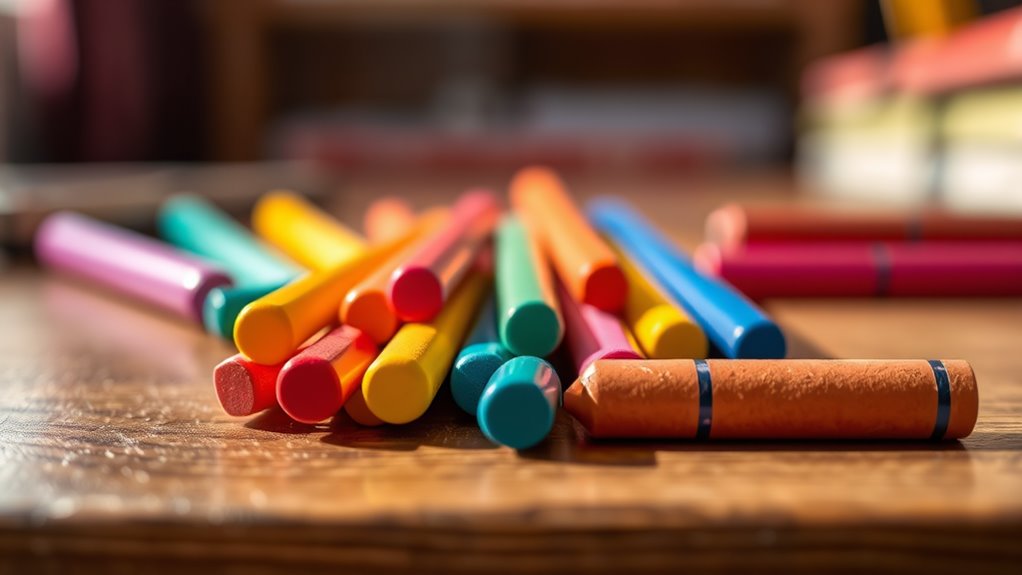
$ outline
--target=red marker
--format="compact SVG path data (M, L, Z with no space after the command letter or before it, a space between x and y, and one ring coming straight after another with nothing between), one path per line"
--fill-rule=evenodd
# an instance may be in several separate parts
M422 245L406 262L395 270L390 283L390 298L397 316L407 322L422 322L431 320L440 312L447 298L473 264L479 251L495 226L500 210L499 202L494 194L487 190L473 190L462 195L452 209L448 226Z
M361 383L363 373L376 356L377 350L372 340L360 331L349 326L341 326L334 329L288 361L280 371L276 384L276 397L282 409L295 420L304 423L317 423L333 416Z
M220 363L214 370L214 384L218 400L226 414L234 416L247 416L277 405L275 393L277 377L284 364L268 365L258 364L237 353Z

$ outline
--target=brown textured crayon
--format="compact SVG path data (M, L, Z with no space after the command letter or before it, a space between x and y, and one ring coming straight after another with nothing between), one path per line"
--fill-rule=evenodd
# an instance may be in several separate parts
M954 439L969 436L977 420L978 394L975 377L969 363L959 360L617 360L594 362L564 394L564 406L596 438L639 438L644 437L734 439L802 438L855 439Z

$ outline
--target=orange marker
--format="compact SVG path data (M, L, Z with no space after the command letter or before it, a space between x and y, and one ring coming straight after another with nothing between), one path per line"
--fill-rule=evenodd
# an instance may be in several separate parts
M543 246L562 281L573 298L603 310L615 312L623 307L627 294L627 282L614 254L607 245L594 231L569 197L562 182L554 172L545 168L531 167L520 170L512 179L510 190L512 204L539 234Z
M414 224L416 218L413 210L408 202L398 197L385 197L372 202L366 212L364 218L364 231L367 238L371 243L380 243L398 237Z
M419 248L404 264L394 271L390 286L390 300L399 318L405 321L429 321L439 313L448 297L472 265L477 254L492 231L500 214L499 202L494 194L487 190L473 190L462 195L451 210L450 221L447 226Z
M447 220L446 211L434 211L421 217L416 241L393 256L353 287L348 293L340 307L339 316L341 322L363 331L378 344L382 344L390 340L402 323L390 301L389 292L392 274L427 242L432 241L432 236Z
M261 364L281 363L288 359L300 345L319 330L335 322L341 302L349 289L417 236L414 231L402 238L376 247L342 264L328 270L309 273L251 303L243 309L235 323L234 334L235 345L247 357Z
M313 424L332 417L361 384L363 374L376 355L376 347L367 335L350 326L339 326L296 355L283 366L276 381L276 397L281 407L291 418L303 423Z

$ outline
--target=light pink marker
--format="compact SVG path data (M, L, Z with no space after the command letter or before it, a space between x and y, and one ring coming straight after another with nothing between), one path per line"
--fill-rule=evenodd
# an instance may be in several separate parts
M594 361L602 359L641 359L642 357L635 349L626 335L619 319L614 315L587 304L576 301L567 292L562 283L557 281L557 290L566 327L566 341L577 369L580 374Z
M462 194L451 210L451 216L447 226L427 241L393 272L389 288L389 296L396 314L403 321L414 322L429 321L439 313L449 295L471 267L478 253L493 230L500 213L499 201L493 192L486 190L473 190Z

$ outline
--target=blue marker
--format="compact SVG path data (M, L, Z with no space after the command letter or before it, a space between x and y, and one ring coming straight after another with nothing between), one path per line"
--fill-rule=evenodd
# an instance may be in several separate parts
M647 221L627 204L619 200L606 198L589 202L587 213L596 227L605 234L637 264L660 284L700 325L715 346L729 358L742 359L762 358L769 359L784 358L786 351L784 336L779 327L754 304L727 284L698 272L691 263L671 242L655 231Z
M157 226L162 237L176 246L204 257L216 263L233 277L236 286L281 285L297 276L302 271L282 256L276 254L236 221L203 198L193 195L178 195L167 200L161 207L157 216Z
M456 404L469 414L476 414L479 400L492 375L506 362L515 356L500 343L494 304L492 295L484 305L464 348L459 353L454 363L450 377L450 386Z
M561 386L559 378L551 365L542 359L530 356L521 356L507 361L493 375L487 385L478 405L477 417L480 428L487 437L496 443L517 449L525 449L542 441L549 433L553 425L557 408L561 401Z

